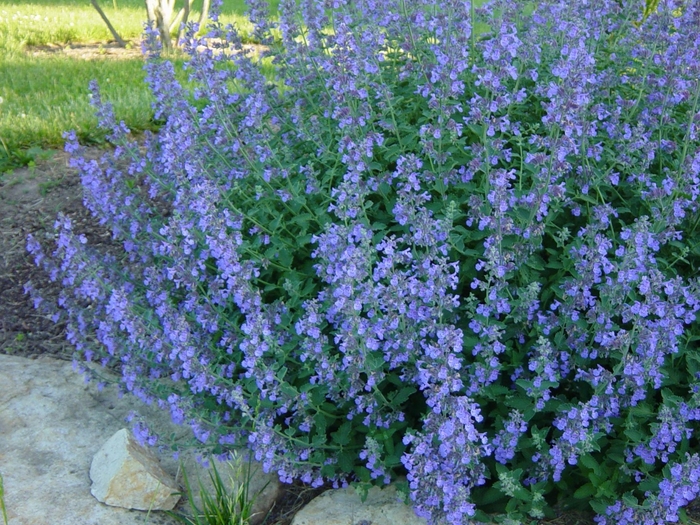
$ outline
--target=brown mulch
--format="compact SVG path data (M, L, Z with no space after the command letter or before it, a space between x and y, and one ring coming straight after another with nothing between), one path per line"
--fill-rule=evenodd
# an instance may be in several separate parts
M41 57L64 57L79 60L122 60L143 59L140 41L128 41L126 47L121 47L115 42L103 43L105 42L35 45L25 47L25 53L30 56ZM268 50L268 46L257 44L244 44L242 49L254 56L259 56ZM212 44L222 44L222 39L209 39ZM225 53L230 54L231 50L226 49ZM199 50L206 49L200 45ZM181 53L179 50L174 52Z
M31 233L41 240L51 230L57 214L60 210L71 218L78 230L88 233L98 243L109 240L109 234L97 225L90 214L83 206L78 175L67 166L67 155L56 151L51 159L38 162L36 166L20 168L0 175L0 298L0 353L10 354L32 358L47 354L64 359L70 359L72 351L66 342L62 324L57 325L34 308L31 300L24 292L24 284L31 280L47 300L56 300L60 287L57 283L52 283L41 269L35 266L31 257L26 250L27 235ZM97 156L99 151L95 149L89 153Z

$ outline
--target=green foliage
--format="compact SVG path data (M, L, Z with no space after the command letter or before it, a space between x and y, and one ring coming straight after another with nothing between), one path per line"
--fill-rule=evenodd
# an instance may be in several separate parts
M169 65L154 57L149 79L168 123L144 155L114 121L109 107L95 101L101 121L136 173L115 173L111 159L82 165L90 208L122 239L130 259L121 273L112 260L100 266L65 219L59 220L57 262L47 262L36 242L29 249L70 288L64 307L77 346L87 359L121 363L126 388L188 420L197 439L214 447L245 444L285 481L297 478L320 486L325 480L381 484L404 474L417 511L455 523L505 512L510 520L551 517L555 504L598 511L601 522L622 520L626 511L666 516L700 487L687 481L700 473L700 456L691 432L700 422L697 340L700 297L697 200L700 196L700 152L694 120L700 108L698 18L670 12L648 18L644 32L635 25L639 7L552 2L533 18L513 4L487 20L494 33L465 38L465 3L420 5L399 1L387 18L378 3L344 4L333 37L314 47L323 27L311 10L303 13L317 30L273 44L282 83L269 83L247 56L234 55L230 64L193 60L199 99L191 105L176 88ZM74 134L67 147L80 151Z
M144 61L140 58L106 58L85 60L64 55L56 50L48 52L40 46L90 46L111 41L112 37L104 23L89 2L80 0L38 0L28 3L0 0L0 173L27 164L33 157L32 148L62 148L62 133L67 129L76 129L84 143L104 143L104 132L100 131L88 98L88 83L96 79L114 106L117 118L124 121L133 132L158 129L159 124L153 120L153 98L144 82ZM123 39L131 41L130 46L138 48L146 13L142 0L123 0L116 3L116 9L110 1L99 3ZM243 15L246 8L244 0L225 0L222 21L235 24L247 34L252 26ZM193 6L192 18L198 17L199 0ZM185 81L186 76L178 66L178 79ZM184 57L172 57L179 66L184 62ZM276 0L271 7L276 8Z
M660 0L645 0L645 5L643 13L643 19L647 18L651 15L656 12L659 5Z

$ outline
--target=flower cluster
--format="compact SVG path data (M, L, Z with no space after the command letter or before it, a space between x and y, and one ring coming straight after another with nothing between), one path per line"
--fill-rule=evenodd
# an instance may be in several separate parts
M270 17L266 1L249 1L254 40L267 44L261 58L250 52L237 28L214 22L203 39L192 25L185 34L189 87L178 83L172 64L161 56L156 31L146 31L147 78L154 95L154 113L164 124L159 133L137 143L92 86L98 118L116 149L99 160L84 160L74 132L66 134L66 148L82 177L85 204L124 249L118 253L98 254L64 216L58 218L53 252L31 237L27 249L64 289L57 305L48 305L28 283L37 305L64 321L79 358L120 369L122 389L170 412L175 423L189 425L199 447L220 453L242 445L285 482L384 484L403 476L416 512L434 523L465 524L503 512L509 521L550 516L555 501L588 503L600 522L667 524L699 493L696 431L700 430L700 357L697 352L700 269L700 4L663 0L643 13L633 2L540 0L533 12L514 0L494 0L479 8L467 0L280 0L278 18ZM138 436L153 443L156 437L139 421Z

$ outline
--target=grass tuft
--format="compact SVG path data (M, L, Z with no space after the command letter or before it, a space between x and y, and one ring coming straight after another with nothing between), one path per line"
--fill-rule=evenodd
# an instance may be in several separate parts
M191 484L183 467L182 470L186 496L193 516L182 515L171 512L166 513L187 525L248 525L253 515L253 507L257 498L267 486L266 484L257 494L250 495L250 486L253 474L252 465L252 460L243 461L237 456L225 463L230 469L227 484L222 478L216 466L215 461L211 461L211 468L209 475L213 485L213 493L209 492L199 477L198 482L200 491L201 507L197 506Z

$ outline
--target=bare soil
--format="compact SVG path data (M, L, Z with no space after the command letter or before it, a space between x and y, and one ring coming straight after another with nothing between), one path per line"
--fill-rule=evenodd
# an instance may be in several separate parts
M38 162L36 166L20 168L0 176L0 353L17 355L31 358L43 354L49 354L57 358L70 359L72 352L65 340L64 326L55 324L34 308L31 299L24 292L24 285L30 280L47 300L56 300L61 286L49 280L42 269L38 268L26 250L27 235L31 233L41 240L53 230L53 224L59 210L71 218L77 230L82 231L98 244L111 241L109 233L99 226L82 203L82 194L78 174L67 166L68 158L64 152L54 152L51 159ZM87 151L89 156L98 156L101 152L96 148Z
M143 56L139 42L127 42L127 47L122 47L114 42L107 43L101 42L93 43L57 44L52 44L28 47L26 53L31 56L59 56L82 60L99 60L103 59L118 60L124 60L140 58Z
M65 44L52 44L32 46L28 46L25 51L27 55L43 57L47 56L64 57L79 60L127 60L144 58L139 41L128 41L126 47L121 47L115 42L106 43L102 42ZM242 50L254 56L258 57L268 50L268 46L257 44L244 44ZM222 39L209 39L212 44L222 44ZM230 50L226 49L224 53L231 54ZM206 48L199 46L200 51Z

